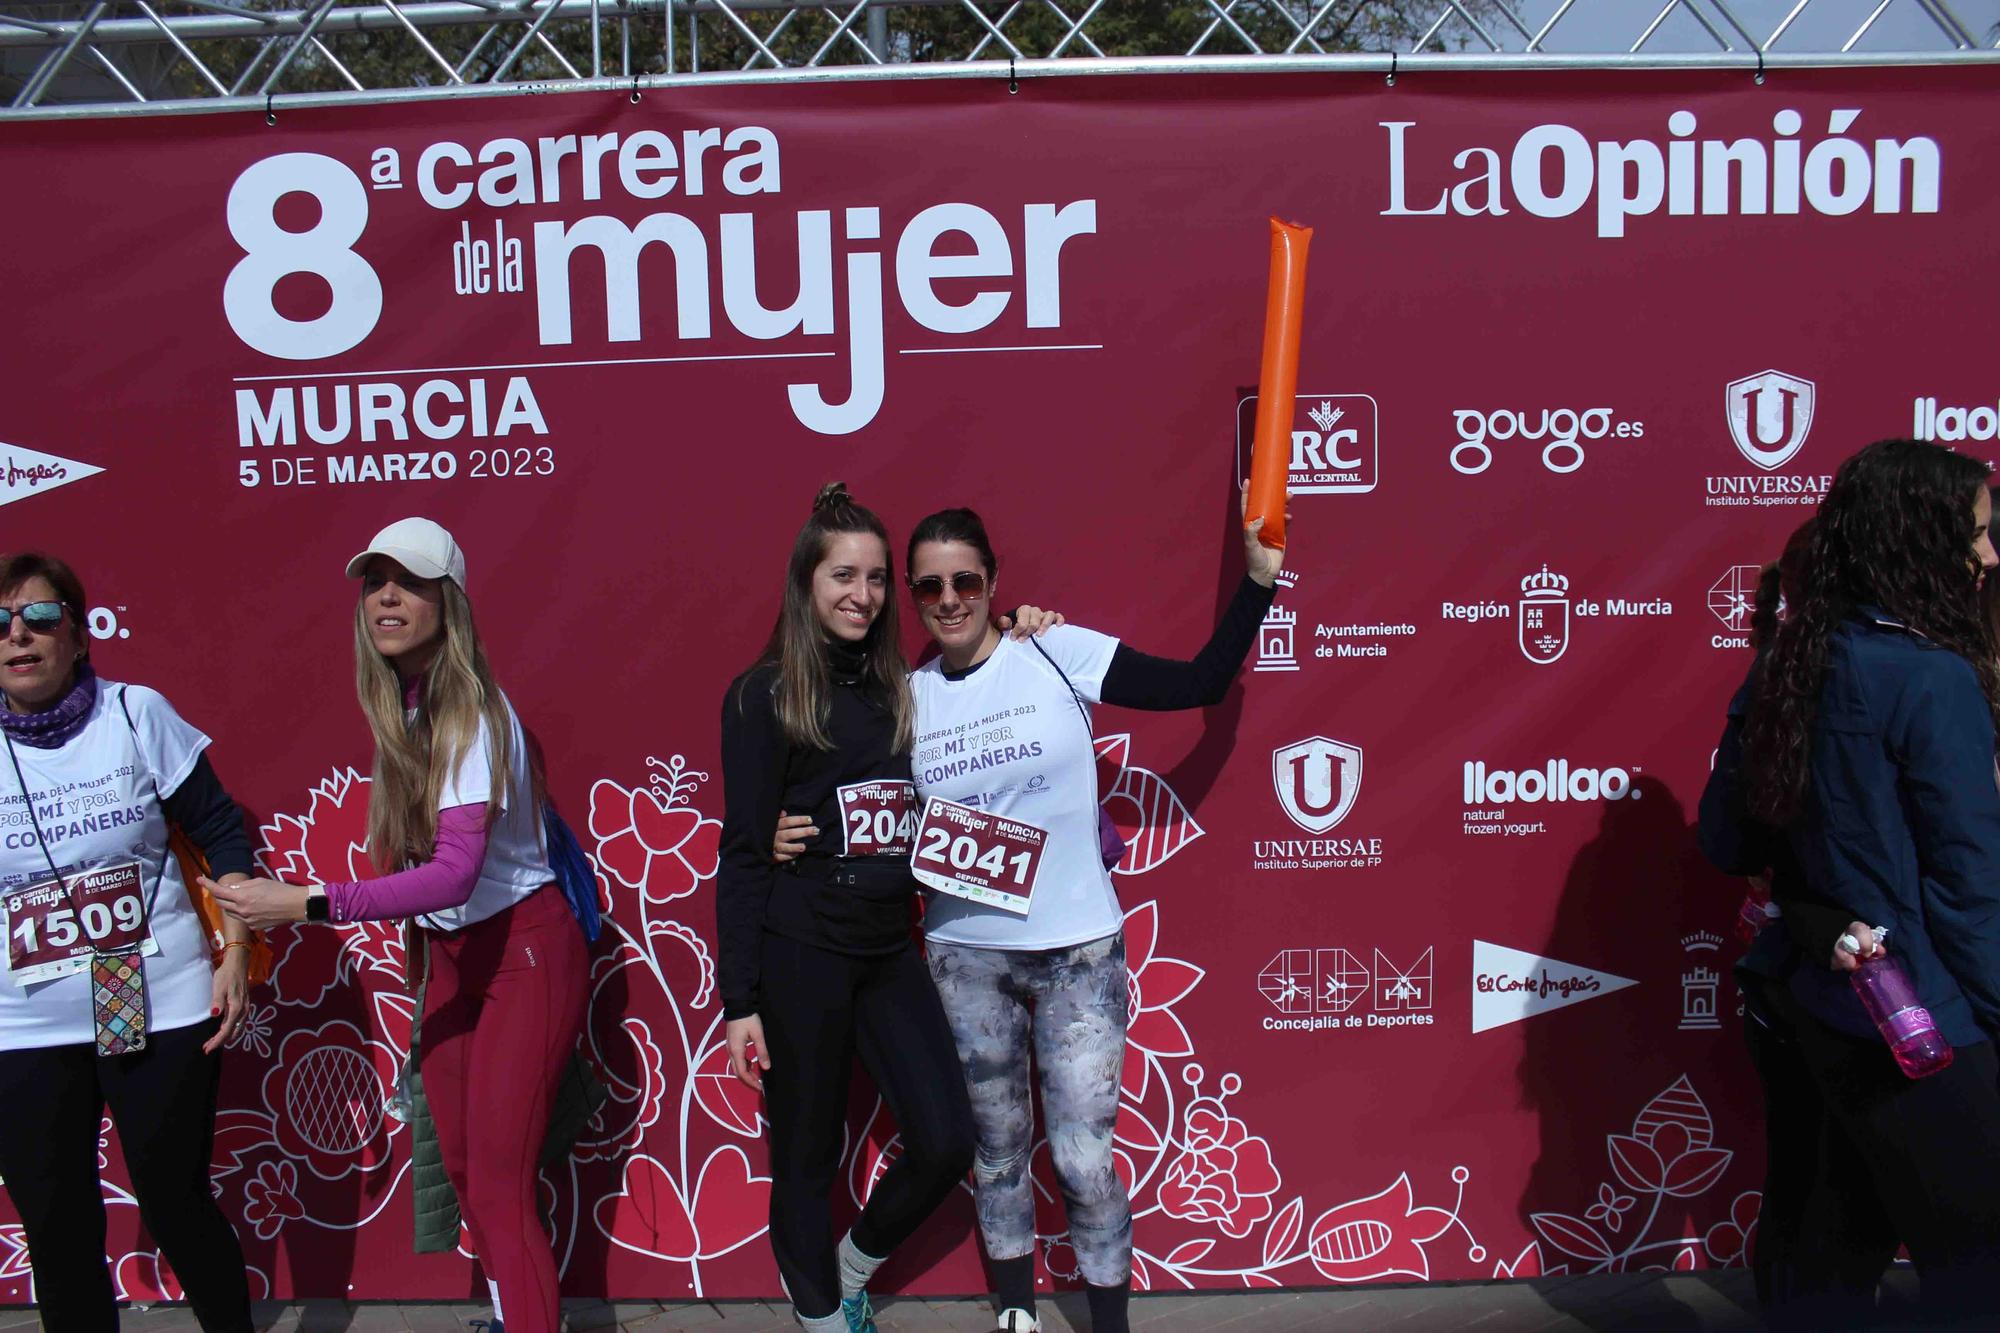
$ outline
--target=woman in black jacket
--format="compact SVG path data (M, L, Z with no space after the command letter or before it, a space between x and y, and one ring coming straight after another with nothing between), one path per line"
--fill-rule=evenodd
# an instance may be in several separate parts
M913 708L898 632L889 543L883 523L837 483L822 489L794 545L777 623L758 662L728 687L721 718L726 805L718 886L719 978L732 1071L764 1094L770 1131L772 1249L799 1320L807 1330L846 1333L875 1329L864 1285L885 1257L923 1222L969 1170L974 1151L970 1108L951 1033L910 929L915 884L907 864L918 816L910 766ZM829 1200L841 1159L851 1060L858 1053L895 1117L904 1151L882 1176L836 1253ZM843 836L781 868L769 856L771 833L781 810L811 813Z

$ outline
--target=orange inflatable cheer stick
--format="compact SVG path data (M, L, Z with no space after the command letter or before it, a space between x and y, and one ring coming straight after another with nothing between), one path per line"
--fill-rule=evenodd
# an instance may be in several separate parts
M1259 540L1264 546L1282 550L1286 543L1286 493L1303 308L1303 290L1312 229L1272 218L1269 284L1245 524L1263 518Z

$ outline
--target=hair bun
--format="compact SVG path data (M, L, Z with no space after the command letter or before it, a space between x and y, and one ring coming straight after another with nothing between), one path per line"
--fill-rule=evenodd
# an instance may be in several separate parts
M844 482L836 481L822 486L814 498L812 509L815 514L838 509L851 505L854 501Z

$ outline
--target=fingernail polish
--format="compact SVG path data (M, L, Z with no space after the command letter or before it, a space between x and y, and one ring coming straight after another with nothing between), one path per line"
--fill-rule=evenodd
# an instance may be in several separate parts
M220 1007L212 1007L211 1012L211 1016L219 1016L221 1012Z

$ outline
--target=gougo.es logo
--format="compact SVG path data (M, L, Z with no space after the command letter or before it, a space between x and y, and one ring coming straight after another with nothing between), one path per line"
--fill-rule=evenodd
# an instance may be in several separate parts
M1449 457L1452 467L1463 475L1477 475L1486 471L1494 461L1493 445L1517 441L1529 446L1540 445L1540 461L1548 471L1560 474L1576 472L1587 459L1583 443L1608 439L1636 439L1644 436L1644 422L1619 418L1611 407L1583 409L1564 408L1531 410L1499 409L1454 409L1453 416L1458 442L1452 446Z

